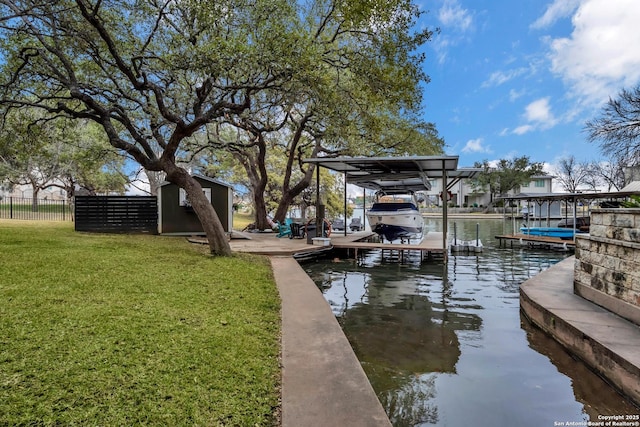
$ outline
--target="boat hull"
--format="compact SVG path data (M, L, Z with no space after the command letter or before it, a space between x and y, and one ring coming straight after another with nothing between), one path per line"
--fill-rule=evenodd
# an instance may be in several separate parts
M552 237L559 238L565 240L573 239L574 235L573 229L564 228L558 227L521 227L520 230L522 234L534 236L539 236Z
M418 210L407 209L403 210L383 210L379 206L377 209L373 209L366 214L372 231L389 241L393 241L398 239L418 237L423 231L424 225L424 221Z

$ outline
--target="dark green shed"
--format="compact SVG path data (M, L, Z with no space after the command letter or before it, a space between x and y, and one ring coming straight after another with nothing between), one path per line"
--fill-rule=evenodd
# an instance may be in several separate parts
M185 191L172 183L166 182L160 185L158 192L158 210L159 214L158 223L159 233L167 235L191 235L204 234L202 226L197 216L187 201ZM229 233L232 229L232 214L233 192L232 187L214 179L198 175L193 175L202 187L205 194L213 206L222 223L224 230Z

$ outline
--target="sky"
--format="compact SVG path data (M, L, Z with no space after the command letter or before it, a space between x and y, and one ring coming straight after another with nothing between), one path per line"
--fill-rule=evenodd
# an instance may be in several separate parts
M435 123L440 136L445 139L445 154L459 156L459 167L472 166L477 161L507 159L527 155L532 162L543 162L550 173L559 159L572 155L579 161L604 160L598 144L586 141L585 122L598 116L609 98L616 98L623 88L632 88L640 83L640 0L417 0L424 13L418 25L441 29L424 48L427 57L423 68L431 80L424 88L424 120Z

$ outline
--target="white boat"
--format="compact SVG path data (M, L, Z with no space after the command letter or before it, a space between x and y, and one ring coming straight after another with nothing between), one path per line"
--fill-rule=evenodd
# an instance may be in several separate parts
M378 199L367 213L367 217L372 231L389 241L393 241L399 239L408 239L420 236L423 232L424 222L423 218L418 209L416 200L414 194L390 194L378 195Z

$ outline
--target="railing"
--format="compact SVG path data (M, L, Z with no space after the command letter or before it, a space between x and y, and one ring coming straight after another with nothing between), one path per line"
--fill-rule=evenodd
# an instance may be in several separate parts
M8 197L4 197L0 199L0 219L36 220L43 221L69 221L73 220L71 207L66 200L60 200L38 199L34 202L32 198Z

